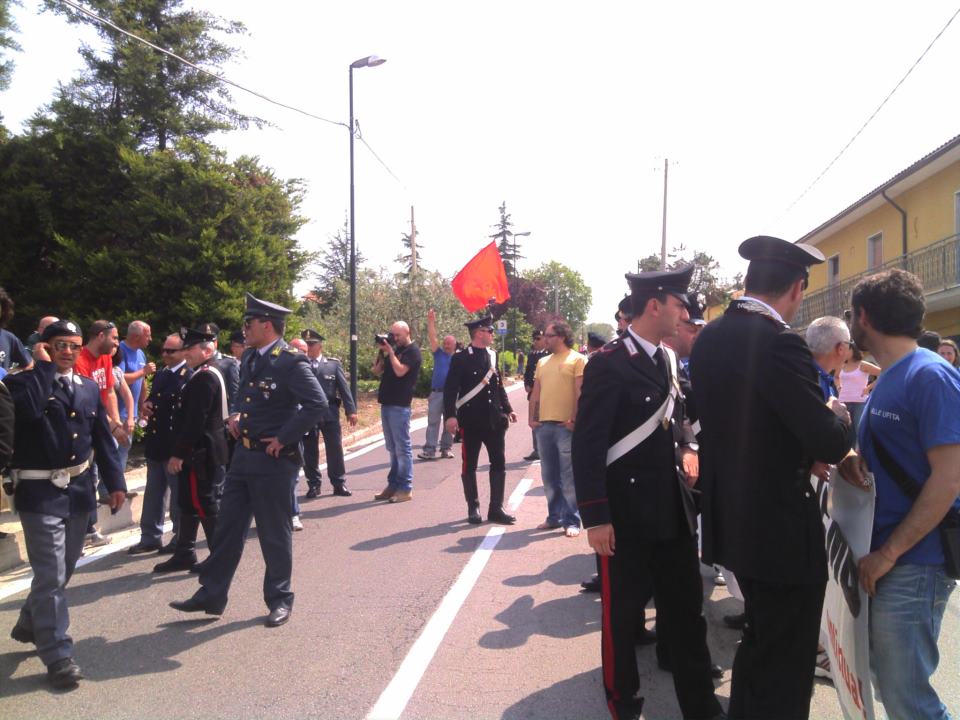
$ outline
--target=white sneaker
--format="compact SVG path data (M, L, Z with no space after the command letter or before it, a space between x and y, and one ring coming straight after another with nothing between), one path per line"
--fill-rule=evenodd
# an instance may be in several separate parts
M304 527L298 515L294 515L292 519L292 526L294 531L303 531Z
M565 536L569 538L578 537L581 532L580 528L576 526L567 526L564 531Z

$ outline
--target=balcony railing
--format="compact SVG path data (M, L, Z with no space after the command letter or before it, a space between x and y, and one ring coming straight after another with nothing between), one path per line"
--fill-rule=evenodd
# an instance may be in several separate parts
M919 277L926 294L932 293L960 286L960 233L943 239L933 244L909 253L905 257L900 256L879 266L845 279L840 282L806 296L791 325L800 330L817 318L828 315L840 316L849 308L852 291L863 278L895 267L906 269Z

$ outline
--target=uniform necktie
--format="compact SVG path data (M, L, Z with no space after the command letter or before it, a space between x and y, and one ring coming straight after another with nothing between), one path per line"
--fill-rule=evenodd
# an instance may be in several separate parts
M654 359L657 367L667 387L669 387L669 376L667 370L666 362L663 349L658 346L654 354Z
M72 399L73 395L73 389L71 379L65 376L60 376L58 380L62 388L68 397Z

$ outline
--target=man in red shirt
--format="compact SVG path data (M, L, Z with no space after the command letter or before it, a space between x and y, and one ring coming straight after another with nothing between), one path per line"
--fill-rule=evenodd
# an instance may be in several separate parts
M118 403L114 386L113 366L111 356L119 344L118 332L114 323L104 320L98 320L91 325L87 333L87 343L81 351L74 367L74 371L95 381L99 388L101 401L106 410L110 431L116 443L125 444L130 442L127 432L119 416ZM87 545L96 546L107 544L109 540L100 533L95 526L96 520L96 509L91 514L87 532Z

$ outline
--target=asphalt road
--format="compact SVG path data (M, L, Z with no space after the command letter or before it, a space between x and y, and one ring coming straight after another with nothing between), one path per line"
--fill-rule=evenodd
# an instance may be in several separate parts
M467 525L457 459L416 463L414 501L396 506L373 501L372 495L384 486L388 458L380 445L347 461L352 498L323 497L301 503L305 531L294 534L294 589L297 594L291 622L277 630L263 627L262 560L253 530L222 619L202 618L173 611L166 603L189 596L197 586L193 575L152 576L153 556L129 557L122 551L79 569L67 591L77 658L88 679L67 694L47 689L43 666L32 651L8 638L24 593L0 599L0 716L2 720L168 718L332 718L401 717L411 720L462 718L551 719L607 717L599 668L599 603L595 595L579 594L579 582L592 574L595 562L584 537L569 540L556 532L533 529L546 515L538 467L521 459L531 449L521 392L511 394L522 420L507 435L507 492L517 505L518 524L501 533L493 525ZM637 649L647 719L678 718L670 676L657 670L652 647ZM736 600L704 578L709 639L715 661L730 668L738 635L722 627L718 618L739 608ZM955 639L960 621L955 598L944 622L941 669L934 681L956 713L960 706ZM839 712L832 686L821 682L814 693L814 718L838 718ZM729 671L717 691L725 704L729 691ZM486 509L485 475L481 478L482 508Z

